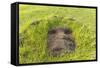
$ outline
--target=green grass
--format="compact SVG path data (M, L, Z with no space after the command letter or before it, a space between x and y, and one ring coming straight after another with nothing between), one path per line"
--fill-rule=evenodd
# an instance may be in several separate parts
M20 5L19 8L19 36L20 40L19 47L19 62L20 64L33 63L51 62L64 61L68 61L85 60L92 60L96 59L96 40L96 24L95 20L96 16L96 10L94 9L85 8L81 8L63 7L54 7L48 6L24 5ZM54 27L67 27L71 29L72 29L74 38L75 38L76 46L75 52L68 54L64 54L66 55L56 57L48 56L46 47L47 45L47 35L48 29L52 28Z

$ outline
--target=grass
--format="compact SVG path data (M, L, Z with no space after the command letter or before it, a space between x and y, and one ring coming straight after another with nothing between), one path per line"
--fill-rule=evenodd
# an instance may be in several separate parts
M63 7L54 7L48 6L24 5L20 5L19 8L19 41L20 39L19 46L19 62L20 64L33 63L51 62L66 61L86 60L92 60L96 59L96 30L94 29L96 29L95 25L96 27L95 17L96 19L96 10L94 9L85 8L81 8ZM47 45L47 35L48 29L52 28L55 27L67 27L73 30L73 35L75 39L76 45L76 47L75 52L68 54L63 55L65 56L60 56L56 57L48 56L46 47Z

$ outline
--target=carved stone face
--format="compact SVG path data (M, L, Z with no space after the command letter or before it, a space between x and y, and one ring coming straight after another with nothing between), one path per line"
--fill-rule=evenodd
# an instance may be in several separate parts
M48 31L48 38L47 47L50 55L54 56L58 56L63 53L63 54L69 52L71 52L75 50L75 44L74 40L72 36L72 31L70 29L64 28L55 28Z

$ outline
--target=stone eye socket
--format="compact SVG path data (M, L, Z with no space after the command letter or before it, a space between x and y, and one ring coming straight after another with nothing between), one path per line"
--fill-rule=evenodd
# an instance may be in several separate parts
M73 32L70 30L66 30L65 28L64 33L67 34L71 34Z
M52 30L47 33L51 34L55 34L56 32L56 30Z

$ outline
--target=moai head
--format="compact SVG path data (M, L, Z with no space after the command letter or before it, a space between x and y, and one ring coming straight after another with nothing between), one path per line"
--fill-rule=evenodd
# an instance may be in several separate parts
M50 29L48 32L48 37L47 48L50 55L54 56L58 56L63 53L67 53L71 52L75 50L75 45L74 38L72 36L72 30L71 30L67 28L52 28L54 29Z

